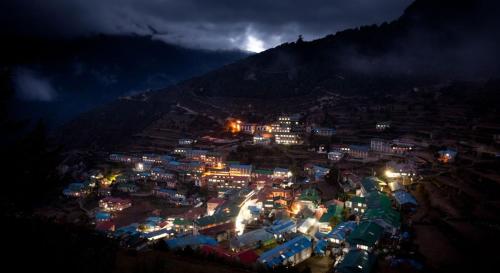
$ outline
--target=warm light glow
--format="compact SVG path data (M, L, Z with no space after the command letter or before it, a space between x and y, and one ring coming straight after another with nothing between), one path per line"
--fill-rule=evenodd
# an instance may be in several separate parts
M296 202L292 204L291 208L291 212L294 214L298 214L301 210L302 208L300 203Z
M386 170L385 172L385 176L389 178L395 178L401 176L397 173L395 173L390 170Z
M228 128L231 133L237 133L241 131L241 126L242 122L239 120L232 120L228 122Z
M255 206L257 199L250 199L248 198L241 206L237 218L236 216L235 225L235 232L237 235L241 235L244 233L245 227L245 222L250 219L252 215L249 209L247 208L250 206Z

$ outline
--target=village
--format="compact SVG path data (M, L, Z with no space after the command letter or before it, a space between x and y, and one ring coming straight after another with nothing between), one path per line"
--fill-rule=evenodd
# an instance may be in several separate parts
M156 154L111 153L104 161L111 166L105 171L96 169L88 171L86 177L67 186L62 193L68 200L77 200L80 209L84 209L97 231L120 242L121 247L138 251L146 251L160 244L170 250L190 249L250 267L263 266L270 269L281 267L309 268L314 272L372 272L374 267L383 268L405 267L411 270L422 270L423 263L414 244L415 235L411 223L420 210L417 187L425 181L431 166L446 168L456 160L458 150L446 147L434 152L426 144L407 138L383 139L393 124L385 120L377 122L372 126L374 136L361 144L331 143L337 133L336 127L321 127L305 123L300 114L280 116L266 124L248 123L236 118L227 118L225 128L230 138L203 137L178 139L177 145L168 153ZM282 160L283 154L294 162Z

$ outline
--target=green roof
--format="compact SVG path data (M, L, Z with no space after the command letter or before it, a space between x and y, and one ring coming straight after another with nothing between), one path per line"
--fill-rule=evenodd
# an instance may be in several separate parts
M320 219L319 222L328 222L334 217L336 217L340 220L338 221L342 221L342 215L343 209L341 206L335 205L330 205L326 213L323 214Z
M174 225L188 225L192 224L191 222L183 218L175 218L173 222Z
M274 203L273 206L274 209L281 209L285 207L281 204L279 203Z
M393 227L398 228L399 228L401 223L400 220L400 216L399 212L391 208L378 208L376 209L367 209L363 215L362 220L372 221L380 219L381 220Z
M300 200L308 201L312 201L318 203L319 203L320 199L321 199L318 193L315 189L307 189L303 191L300 196Z
M361 203L366 204L366 198L364 197L357 196L353 196L350 200L353 204L356 203Z
M253 171L256 174L268 175L272 175L273 174L273 170L261 169L257 169Z
M365 200L366 200L367 208L381 208L385 209L390 208L392 207L392 203L389 197L384 193L376 192L372 192L367 196Z
M358 250L351 250L346 254L342 260L336 267L336 272L343 273L366 273L370 272L374 264L375 260L373 255L366 251L357 249Z
M381 238L384 230L381 226L375 223L371 222L361 222L353 231L349 236L347 240L353 247L357 244L365 245L369 247L373 247L377 241Z
M209 216L202 217L196 220L195 221L196 225L202 227L210 225L221 224L231 220L233 216L229 213L225 213L221 212L223 213L219 213Z

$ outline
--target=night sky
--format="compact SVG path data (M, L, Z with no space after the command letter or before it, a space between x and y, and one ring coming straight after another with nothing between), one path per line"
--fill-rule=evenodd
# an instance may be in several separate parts
M187 47L211 49L241 49L256 52L290 41L295 41L300 34L308 41L348 28L369 24L377 24L397 18L412 0L286 0L250 0L246 1L224 0L211 1L205 0L8 0L0 2L0 22L2 26L2 35L15 35L53 37L81 37L99 33L108 34L153 34L155 38Z

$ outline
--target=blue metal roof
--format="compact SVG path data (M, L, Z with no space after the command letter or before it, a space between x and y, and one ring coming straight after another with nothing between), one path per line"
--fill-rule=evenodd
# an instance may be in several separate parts
M98 220L106 220L111 218L111 214L107 212L98 212L97 214L96 212L95 218Z
M314 249L314 252L318 254L324 254L326 252L327 242L324 240L319 240Z
M291 240L286 242L285 243L265 252L260 255L259 261L271 267L277 265L282 264L284 260L298 253L307 248L310 248L312 245L311 239L303 235L299 235Z
M393 195L396 201L399 205L404 205L408 204L417 206L417 202L413 196L409 193L403 190L398 190L393 193Z
M277 220L270 228L273 233L278 234L284 233L290 231L296 227L296 223L294 221L290 220L282 221L284 220Z
M349 233L355 229L357 225L355 221L345 221L347 222L342 222L337 225L334 229L325 236L325 238L330 239L337 239L341 241L344 241Z
M170 239L165 241L169 248L172 249L180 248L184 248L188 246L193 247L197 247L201 245L211 245L213 246L217 245L217 241L213 238L208 236L200 235L188 235L188 236Z

